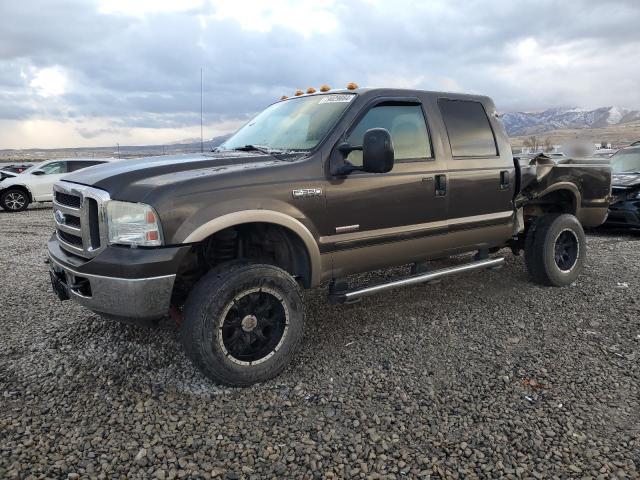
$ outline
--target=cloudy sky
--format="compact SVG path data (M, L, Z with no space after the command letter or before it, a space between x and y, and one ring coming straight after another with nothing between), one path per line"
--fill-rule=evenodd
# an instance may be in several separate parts
M455 2L448 0L259 1L239 0L1 0L0 9L0 148L124 145L167 143L200 136L200 67L204 70L205 137L212 137L235 129L252 114L281 96L312 85L343 86L351 80L363 86L394 86L490 94L501 111L530 110L558 106L598 107L612 105L640 109L640 1L636 0L507 0Z

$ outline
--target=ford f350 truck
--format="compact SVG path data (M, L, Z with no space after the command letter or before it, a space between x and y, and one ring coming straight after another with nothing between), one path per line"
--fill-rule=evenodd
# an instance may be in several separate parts
M277 375L290 360L303 335L304 311L300 290L326 283L331 302L351 302L385 289L431 281L462 272L499 267L505 259L491 256L504 248L523 252L531 279L543 285L562 286L572 283L582 270L586 256L584 228L600 225L606 218L611 189L611 169L601 165L559 165L544 156L525 162L513 158L509 141L490 97L398 89L353 88L295 95L270 105L212 153L137 159L95 167L68 176L54 186L55 231L48 243L51 283L60 300L72 299L91 310L111 318L141 321L163 317L170 312L180 321L180 337L187 354L205 375L219 383L242 387ZM349 288L348 275L398 265L413 265L410 275L383 283ZM427 261L475 251L466 264L432 270Z

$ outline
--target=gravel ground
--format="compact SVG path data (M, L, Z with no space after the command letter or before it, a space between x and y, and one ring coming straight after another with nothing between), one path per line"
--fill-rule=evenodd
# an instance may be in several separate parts
M468 478L505 476L509 478L638 478L640 467L640 234L602 232L588 235L590 253L586 271L573 286L561 289L544 288L528 283L522 259L506 254L507 265L500 271L477 272L430 286L419 286L380 294L355 305L329 306L323 288L306 292L307 327L301 351L291 366L276 380L246 389L222 389L202 378L181 352L176 331L167 321L155 331L106 321L69 302L59 303L49 289L45 260L45 240L52 229L50 208L39 208L16 214L0 213L0 278L2 282L0 364L0 477L5 478L351 478Z

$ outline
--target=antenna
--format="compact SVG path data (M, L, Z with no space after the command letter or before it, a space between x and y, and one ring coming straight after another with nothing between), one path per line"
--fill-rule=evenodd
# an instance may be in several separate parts
M117 145L117 152L119 160L121 158L120 153L120 146L118 142Z
M203 141L203 70L201 66L200 76L201 84L200 94L201 92L200 99L200 117L201 137L201 152L202 154L204 150Z

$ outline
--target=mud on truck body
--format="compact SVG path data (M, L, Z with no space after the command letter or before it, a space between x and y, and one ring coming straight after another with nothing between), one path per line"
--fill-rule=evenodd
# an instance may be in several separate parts
M489 97L410 90L355 88L302 95L276 102L248 123L219 148L204 154L136 159L97 167L71 175L55 185L54 212L56 229L48 243L52 286L62 300L70 298L103 316L141 322L172 314L180 319L180 337L187 354L204 374L218 383L241 386L271 378L286 366L303 335L304 311L300 290L327 283L331 302L351 302L384 289L430 281L461 272L498 267L505 259L491 256L504 247L523 253L531 278L540 284L560 286L573 282L582 269L586 255L583 226L598 226L605 220L611 188L610 168L599 165L558 165L543 157L524 162L514 159L507 136ZM350 274L412 263L412 274L383 283L350 289L347 279ZM477 254L465 264L432 271L426 262L468 252Z

